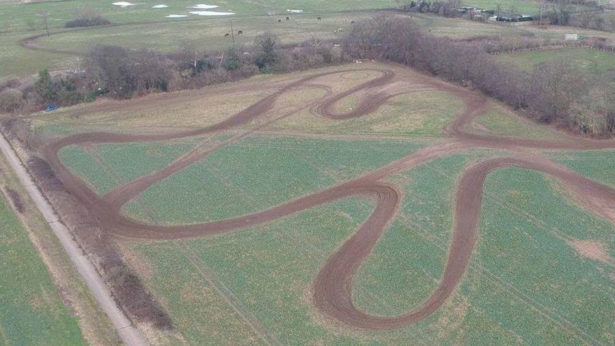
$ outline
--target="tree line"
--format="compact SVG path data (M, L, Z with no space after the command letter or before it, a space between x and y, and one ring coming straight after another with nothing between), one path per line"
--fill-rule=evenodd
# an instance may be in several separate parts
M76 72L51 74L46 70L41 71L36 82L30 85L22 85L17 79L0 84L0 112L10 113L39 111L49 106L68 106L83 102L90 102L102 95L113 98L126 99L154 92L162 92L201 87L212 84L237 80L260 73L296 71L343 61L341 50L329 42L313 40L294 45L282 45L276 36L268 32L257 37L252 46L235 46L220 52L206 52L187 45L177 52L169 53L161 53L150 50L133 50L117 46L102 45L96 46L88 52L82 60L82 69Z

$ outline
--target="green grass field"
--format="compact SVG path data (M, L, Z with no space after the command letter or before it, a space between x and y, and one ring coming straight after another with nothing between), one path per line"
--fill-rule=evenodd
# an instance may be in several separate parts
M184 0L176 0L166 3L168 8L154 10L151 6L165 3L164 1L148 0L133 2L137 5L123 8L111 4L115 1L84 0L80 1L47 1L24 4L18 1L0 2L0 31L25 31L33 29L38 30L44 29L40 16L44 12L49 13L49 28L60 28L77 13L81 10L95 10L113 23L153 22L158 21L177 22L185 18L165 18L170 14L186 14L191 19L199 18L204 19L216 18L203 16L190 15L189 11L199 11L191 7L204 2ZM206 4L220 6L210 11L232 11L239 20L246 16L259 16L290 15L289 9L303 10L303 14L326 14L332 12L351 10L362 10L390 8L396 5L393 0L342 0L338 1L312 0L268 0L232 2L225 0L206 1Z
M125 206L126 212L131 216L150 221L154 214L156 222L173 223L187 223L220 219L236 216L279 204L351 178L400 158L421 147L420 142L366 140L368 141L312 139L285 137L253 136L245 140L217 151L202 162L197 163L153 186L142 195ZM107 192L115 185L162 167L187 150L189 144L182 143L174 145L156 144L114 145L108 144L100 145L95 149L88 149L89 154L76 148L66 148L61 156L71 169L93 185L98 191ZM124 164L129 161L140 162L127 171ZM258 199L259 203L243 197L244 193ZM176 196L172 201L162 196Z
M38 256L29 239L26 231L5 200L0 194L0 276L3 278L0 283L0 344L5 345L77 345L84 344L80 329L75 318L64 304L55 287L45 265Z
M314 39L340 39L350 26L350 22L372 16L376 9L389 9L398 6L394 0L295 1L277 0L228 2L219 0L208 4L220 6L213 11L231 10L237 14L229 17L203 16L191 15L187 18L165 18L170 14L188 14L196 3L184 0L174 1L166 9L151 9L152 5L161 3L153 0L141 1L135 6L121 8L109 2L86 0L82 1L49 1L25 4L16 1L0 2L0 45L4 48L0 53L0 81L32 75L45 68L53 70L79 69L81 65L78 57L74 55L30 50L20 46L19 41L27 37L45 33L40 14L49 13L48 23L53 36L40 38L36 44L42 47L86 52L95 44L113 44L138 49L144 48L165 51L175 51L187 45L208 51L226 49L232 45L232 40L224 35L230 31L231 19L235 30L243 30L243 35L235 37L238 44L251 44L257 34L267 31L277 34L285 44ZM514 38L524 34L553 39L563 39L565 33L575 32L583 36L602 37L614 42L615 35L611 33L564 27L552 27L546 30L530 26L514 26L487 24L460 19L445 18L432 15L412 14L418 25L431 34L459 38L488 35ZM117 25L65 31L62 26L78 12L85 9L94 10ZM494 9L499 3L506 12L514 8L525 13L534 13L539 2L514 0L478 0L466 4ZM301 13L289 13L291 9L305 11Z
M331 327L311 306L309 291L313 278L328 256L367 216L372 207L370 202L358 199L343 200L267 224L231 234L202 239L148 243L130 242L124 245L130 249L149 286L165 302L184 340L190 344L210 334L213 342L252 343L264 338L263 343L357 343L396 344L407 340L426 345L436 340L442 344L543 343L613 343L610 326L615 321L610 313L615 307L612 300L614 268L607 264L581 257L570 243L576 240L589 240L603 243L610 249L615 248L612 226L571 204L559 191L556 184L541 174L518 169L506 169L489 175L482 213L479 242L468 273L452 299L431 317L410 327L391 332L368 333ZM381 239L353 282L356 305L372 314L397 315L417 305L433 290L442 272L451 233L455 182L464 167L490 151L441 159L390 178L405 191L402 212ZM242 181L230 179L226 191L241 190L243 209L262 208L261 193ZM176 195L165 208L182 213L184 195ZM199 175L204 187L219 184L219 180L206 175ZM169 215L154 214L157 222L167 222ZM151 208L151 199L141 198L141 205ZM258 138L247 150L250 154L262 139ZM201 208L207 209L211 204L202 198ZM213 159L209 164L218 170L219 166ZM278 151L271 151L271 157L279 157ZM237 211L226 209L227 217ZM259 146L269 149L266 141Z
M143 175L164 167L175 159L188 152L194 146L195 140L175 143L166 143L162 145L137 143L125 145L104 144L84 149L75 146L71 146L63 149L60 154L62 160L73 162L74 166L70 167L86 181L90 182L92 187L100 194L104 194L117 185L122 184ZM127 161L134 162L129 168L124 166ZM148 160L142 160L145 156Z
M550 154L551 158L568 166L579 173L607 185L615 186L615 153L611 151L590 151L581 153L573 152L560 152Z
M174 1L166 9L151 9L158 1L148 0L126 8L115 6L110 2L86 0L82 1L49 1L25 4L16 1L0 2L0 45L4 48L0 53L0 81L30 76L45 68L52 70L80 69L80 59L75 55L31 50L21 47L19 41L28 37L45 33L40 14L49 13L48 22L52 36L40 38L36 44L42 47L87 52L94 44L112 44L138 49L144 48L162 51L175 51L187 45L209 51L226 49L232 45L231 37L224 37L230 30L232 19L234 30L243 30L243 35L235 37L238 44L251 44L257 35L268 30L278 35L283 43L293 43L313 39L340 39L349 28L350 23L374 15L376 9L389 9L398 6L394 0L295 1L277 0L229 2L219 0L209 4L220 6L213 11L231 10L237 14L229 17L203 16L190 15L186 18L165 18L170 14L188 14L196 3L184 0ZM497 25L421 14L411 14L418 26L435 35L463 38L488 35L514 38L528 35L561 40L566 33L574 32L583 36L602 37L611 42L615 41L615 35L611 33L567 27L552 27L546 30L530 26ZM82 9L95 10L116 25L109 27L96 27L66 31L62 25ZM526 13L534 13L540 3L528 0L479 0L475 2L468 1L466 5L494 8L499 4L504 11L514 9ZM289 13L290 9L304 11L301 13Z
M615 276L615 227L573 203L556 180L535 172L513 168L494 171L486 180L478 240L469 268L452 297L431 316L411 326L391 331L370 332L352 329L323 315L311 302L313 280L326 260L366 219L374 207L373 199L347 198L230 234L176 241L117 241L128 261L170 315L178 330L160 342L196 344L206 339L212 343L251 344L522 344L613 344ZM442 128L464 108L461 100L444 92L422 91L391 99L373 113L360 118L333 122L302 110L225 147L156 184L125 205L122 212L136 219L160 225L218 220L262 210L348 180L443 140ZM483 159L507 155L511 152L477 149L445 157L385 178L403 193L399 212L355 277L352 286L355 305L371 314L391 316L406 312L421 303L436 287L444 269L452 230L456 185L465 168ZM203 91L187 91L120 103L97 103L61 110L54 118L41 113L30 117L38 133L45 137L89 130L148 131L206 127L272 93L268 85L281 85L305 74L260 77ZM323 96L311 89L288 92L266 114L233 130L206 137L170 141L133 144L92 144L64 148L59 155L68 167L101 194L140 175L157 170L196 146L211 148L292 108ZM485 113L468 126L472 132L536 139L554 139L563 134L521 119L509 109L493 101ZM599 181L615 186L613 155L610 151L572 152L544 151L547 156ZM330 75L314 81L337 93L379 76L369 70ZM336 69L394 68L404 82L413 83L413 74L393 65L350 64ZM340 100L333 108L340 113L356 106L360 93ZM588 244L604 249L603 257L592 257L585 251ZM231 86L245 87L232 92Z
M564 48L555 50L542 50L499 55L498 59L503 62L511 63L525 70L529 71L538 64L545 62L564 61L592 72L599 73L604 73L610 71L615 70L615 57L612 53L604 52L587 48Z
M206 19L124 25L101 28L94 28L83 31L74 31L42 38L37 42L42 46L50 48L62 49L68 47L72 50L86 52L96 44L105 44L125 46L137 49L150 49L160 51L177 51L187 44L200 50L223 50L232 47L233 43L231 38L224 35L231 32L231 20L227 18L211 18ZM253 44L255 37L266 31L274 33L282 43L296 43L306 41L314 38L321 39L341 38L345 33L335 31L339 28L348 29L351 21L369 17L369 14L362 12L343 12L323 15L319 21L315 15L303 14L291 16L292 20L285 20L283 16L249 16L233 20L233 28L236 34L239 29L242 34L235 37L236 44ZM281 17L283 22L277 22ZM139 36L137 41L134 36Z

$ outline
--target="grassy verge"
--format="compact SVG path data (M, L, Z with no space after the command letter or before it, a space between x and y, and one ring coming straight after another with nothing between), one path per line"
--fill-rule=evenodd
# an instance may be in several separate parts
M25 230L9 206L5 196L1 196L0 201L0 251L3 259L0 265L0 273L4 279L0 287L0 339L3 344L51 344L55 345L72 344L84 344L80 330L76 320L71 314L63 302L51 280L49 272L38 256L28 238Z

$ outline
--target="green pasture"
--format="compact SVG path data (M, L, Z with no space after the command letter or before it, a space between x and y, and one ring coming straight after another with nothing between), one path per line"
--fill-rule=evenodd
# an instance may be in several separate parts
M582 68L588 71L598 73L604 73L610 71L615 70L615 54L587 48L582 48L572 47L553 50L544 50L530 51L500 55L496 58L503 62L511 63L527 71L531 71L533 67L541 63L548 62L563 61Z
M65 305L55 286L45 265L38 256L24 228L9 206L7 201L0 194L0 278L0 341L0 345L83 345L84 341L76 319Z
M44 1L28 3L22 3L18 1L4 1L0 3L0 31L42 31L44 27L41 15L48 12L48 24L50 28L60 28L80 11L85 10L95 11L112 22L118 24L140 22L169 22L185 20L187 18L165 18L171 14L182 14L189 15L188 19L211 19L217 16L199 16L188 12L200 10L191 8L198 4L215 5L219 7L208 11L231 11L236 14L226 18L235 18L239 21L246 16L259 16L294 15L286 10L303 10L303 14L316 14L321 15L329 13L350 10L364 10L390 8L395 6L395 2L391 0L344 0L336 1L314 0L268 0L246 1L213 0L205 2L181 0L165 1L152 0L132 1L136 6L121 7L112 5L115 1L85 0L70 0L66 1ZM155 9L151 7L160 4L166 4L169 8Z
M60 151L60 158L64 161L70 163L70 168L85 181L96 191L101 194L108 192L116 186L130 181L144 175L165 167L174 160L187 153L195 146L198 140L186 140L182 141L176 141L162 145L158 143L132 143L120 145L114 144L103 144L91 146L85 149L77 146L71 146L64 148Z
M196 163L151 187L136 199L125 205L125 211L131 216L147 220L154 214L162 223L186 223L221 219L240 215L282 203L326 187L338 182L355 177L366 171L377 168L409 154L424 145L420 142L372 140L332 140L284 137L255 136L227 146L209 155L205 160ZM80 149L76 146L62 149L61 158L68 167L101 193L107 192L113 187L142 175L163 167L177 157L188 151L194 141L167 145L161 144L99 145L94 148ZM251 202L249 196L259 199Z
M362 12L343 12L321 15L321 20L317 20L318 16L306 14L290 15L287 21L284 16L249 16L237 19L227 18L218 18L181 20L125 25L91 28L85 30L69 31L46 37L41 38L36 42L45 48L68 49L85 53L98 44L118 45L138 49L150 49L158 51L177 51L186 46L205 51L223 50L241 44L251 45L257 36L267 31L275 34L285 44L302 42L313 39L331 39L343 37L344 33L350 26L350 22L364 18L368 18L369 14ZM225 36L231 33L231 24L235 33L234 42L232 36Z

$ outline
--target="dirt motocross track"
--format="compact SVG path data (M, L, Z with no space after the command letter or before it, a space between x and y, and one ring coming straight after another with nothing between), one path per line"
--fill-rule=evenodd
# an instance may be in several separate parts
M52 142L43 147L42 151L57 176L71 193L85 205L107 232L117 236L141 239L176 239L232 232L243 228L270 221L320 205L352 196L363 196L377 201L376 208L351 238L346 241L327 261L315 279L313 290L313 303L323 313L353 327L371 330L385 330L403 327L426 318L440 307L451 295L467 269L476 241L484 182L489 173L503 167L519 167L545 173L558 179L576 198L581 205L615 224L615 189L584 177L535 153L534 149L556 149L579 150L615 148L615 141L585 139L562 135L562 139L557 141L526 140L466 133L463 128L485 110L487 100L479 94L443 83L426 76L417 75L419 89L440 90L454 94L464 100L465 106L454 122L443 129L448 138L442 143L425 148L381 168L338 185L256 213L229 219L198 224L163 226L142 223L121 214L122 206L152 185L197 161L203 160L213 151L249 135L249 131L233 138L216 148L206 151L197 148L162 169L120 186L101 197L64 166L58 156L59 150L68 145L90 143L119 143L163 140L202 135L233 128L263 116L274 107L276 100L287 92L307 87L325 89L325 95L317 100L281 115L251 130L255 131L274 121L293 115L300 108L310 107L315 115L335 119L345 119L364 116L375 110L393 96L417 90L417 86L406 83L392 70L366 68L314 74L287 84L273 93L223 121L205 128L182 132L136 135L115 134L98 132L73 135ZM353 303L351 286L353 277L389 224L393 220L400 205L401 194L396 187L382 180L395 172L412 169L437 158L468 150L473 148L497 148L505 150L510 156L483 161L468 168L458 182L454 218L454 234L449 248L447 264L437 289L419 306L402 315L394 317L372 316L356 308ZM318 78L355 71L377 71L380 76L346 91L336 94L325 86L317 84ZM331 110L338 100L360 92L365 95L354 109L347 113L336 113Z

